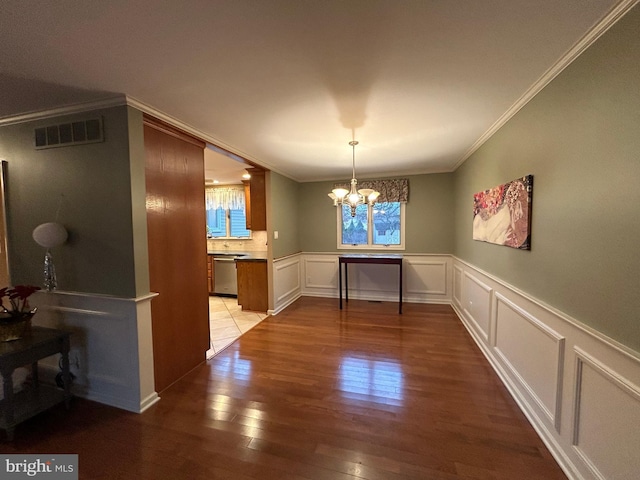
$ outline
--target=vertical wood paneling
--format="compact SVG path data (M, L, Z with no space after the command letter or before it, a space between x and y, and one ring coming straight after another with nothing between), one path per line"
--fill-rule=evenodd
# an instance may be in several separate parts
M209 347L206 230L204 195L204 144L170 131L161 130L145 121L146 182L147 194L147 215L149 248L150 290L160 294L152 303L152 317L155 385L158 393L205 360L206 351Z

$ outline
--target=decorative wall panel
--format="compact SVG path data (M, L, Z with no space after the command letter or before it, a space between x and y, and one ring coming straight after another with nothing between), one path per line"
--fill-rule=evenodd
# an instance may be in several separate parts
M467 272L464 273L463 282L462 306L469 319L473 324L477 332L482 335L484 340L488 341L490 330L491 298L492 292L492 288Z
M405 291L408 294L420 294L443 295L447 294L447 261L431 261L415 260L409 257L404 263L406 288Z
M452 306L477 344L565 473L571 480L636 479L640 467L640 458L637 453L640 438L640 354L583 325L574 319L471 265L453 258L454 292ZM492 296L491 309L483 300ZM488 336L484 329L489 324ZM458 303L458 287L461 291Z
M638 478L640 471L640 458L638 454L640 446L640 388L601 362L579 348L574 348L577 359L575 384L576 388L573 427L573 443L578 454L596 478L607 479L633 480Z
M301 258L299 254L297 255L289 256L284 259L274 261L273 266L273 280L274 302L274 311L268 313L272 314L277 313L294 301L300 296L301 288Z
M503 363L518 380L552 424L559 428L563 370L564 346L564 338L546 325L520 308L500 294L496 292L496 322L495 349Z

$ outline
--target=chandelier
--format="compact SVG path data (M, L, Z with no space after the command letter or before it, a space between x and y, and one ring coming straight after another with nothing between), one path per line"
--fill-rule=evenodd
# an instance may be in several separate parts
M356 141L352 141L348 143L352 146L352 177L350 185L350 190L341 187L333 189L328 195L333 201L335 206L350 206L351 216L355 217L357 206L364 204L374 204L380 193L372 189L357 189L357 181L355 173L355 147L360 142Z

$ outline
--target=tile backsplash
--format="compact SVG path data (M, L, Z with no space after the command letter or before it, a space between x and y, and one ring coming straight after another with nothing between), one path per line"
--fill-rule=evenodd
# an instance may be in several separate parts
M256 252L258 251L267 252L267 242L268 236L266 231L252 231L252 239L207 239L207 247L208 251L223 251L227 250L232 251L247 251Z

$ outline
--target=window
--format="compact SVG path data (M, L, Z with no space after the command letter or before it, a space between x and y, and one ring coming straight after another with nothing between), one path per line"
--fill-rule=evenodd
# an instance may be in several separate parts
M205 195L206 203L206 216L207 238L250 238L252 232L246 229L246 215L245 206L244 193L243 188L221 187L217 188L206 189Z
M338 209L338 248L343 249L353 248L358 249L404 249L404 204L400 202L382 202L372 205L359 205L356 209L356 214L352 218L350 206L343 206Z

